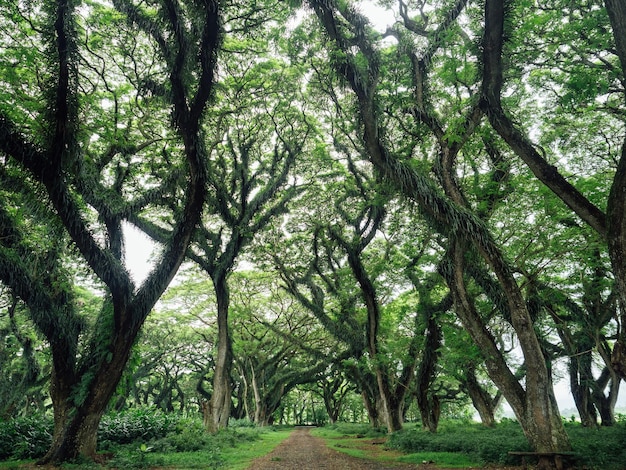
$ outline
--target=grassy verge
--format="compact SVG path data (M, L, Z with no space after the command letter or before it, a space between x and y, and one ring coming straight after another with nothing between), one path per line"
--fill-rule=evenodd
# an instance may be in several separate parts
M232 470L241 470L247 468L254 459L266 455L287 438L293 430L293 428L286 429L270 430L260 434L259 440L227 449L223 453L225 464L225 468Z
M518 423L511 420L504 420L493 428L486 428L478 423L456 422L442 422L438 432L434 434L422 430L419 426L407 424L403 430L388 436L383 430L374 430L365 425L340 424L316 430L314 434L324 439L329 447L353 456L384 462L402 462L415 464L430 463L442 468L458 468L520 465L519 458L509 455L508 451L526 451L530 449ZM577 423L565 423L579 467L597 470L624 470L626 459L626 427L624 422L619 422L615 426L596 429L584 428Z
M147 469L161 468L175 470L187 470L198 469L209 470L216 469L243 470L249 467L253 460L270 452L291 434L294 428L287 428L277 429L269 427L260 429L240 430L233 436L231 432L225 433L214 440L210 440L199 449L192 451L161 451L150 445L142 444L129 444L117 447L114 453L114 457L103 466L92 463L66 464L61 467L70 470L101 470L106 468ZM0 470L21 470L33 468L35 460L14 460L0 462Z
M222 447L215 447L192 452L148 453L145 458L145 467L151 468L160 467L177 470L210 469L242 470L248 468L253 460L270 452L291 434L292 429L275 430L271 427L257 432L253 440L238 440ZM142 467L135 454L128 462L120 461L120 458L116 458L117 462L110 462L120 468Z
M388 439L387 446L405 453L409 462L433 461L438 465L448 467L464 467L461 463L455 464L450 460L454 455L463 456L479 466L500 465L506 466L520 464L520 459L509 455L508 451L526 451L530 449L518 423L512 420L504 420L493 428L486 428L478 423L454 422L442 422L436 434L427 432L416 426L407 425L404 430L393 434ZM576 466L596 470L624 470L626 459L626 428L625 423L619 422L614 426L597 429L584 428L578 423L567 422L565 427L576 455Z
M366 425L338 424L338 425L315 429L312 434L322 438L328 447L351 456L376 461L382 463L391 463L396 462L416 464L429 463L435 463L439 466L450 468L460 468L477 467L481 464L475 459L464 454L451 452L423 452L405 453L387 447L387 436L385 431L381 429L373 429Z

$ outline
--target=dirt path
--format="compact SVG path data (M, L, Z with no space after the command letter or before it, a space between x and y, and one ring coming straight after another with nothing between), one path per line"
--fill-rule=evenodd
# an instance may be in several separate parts
M322 439L310 435L310 428L297 427L292 434L269 454L254 461L247 469L252 470L317 470L321 469L342 470L396 470L403 469L407 470L421 468L417 466L406 464L383 464L359 458L352 457L327 447Z

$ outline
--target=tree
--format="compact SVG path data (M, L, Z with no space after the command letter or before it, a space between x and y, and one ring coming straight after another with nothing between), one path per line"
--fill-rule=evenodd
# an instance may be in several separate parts
M222 80L215 98L223 105L208 115L204 136L208 154L207 207L187 254L212 280L217 302L218 346L208 417L209 430L215 432L227 426L231 405L232 342L229 332L230 289L228 279L244 249L272 220L288 211L288 203L301 191L294 173L295 163L306 147L312 130L306 116L306 106L300 94L301 71L272 56L272 49L276 44L273 21L284 22L292 11L288 7L272 1L268 10L258 8L242 9L224 20L230 31L222 64ZM135 217L134 222L156 241L168 240L171 229L153 221ZM254 38L249 35L248 22L256 25ZM173 206L177 203L175 199L162 201L165 205Z
M268 274L251 272L238 274L234 280L235 287L233 295L233 320L234 358L246 391L243 398L252 402L254 411L249 413L250 418L260 426L267 426L274 418L274 413L280 406L282 399L292 390L299 385L313 383L323 376L333 348L328 336L302 308L296 300L285 294Z
M0 150L6 166L14 172L17 183L35 196L31 203L40 212L50 209L54 215L44 220L27 220L42 230L53 227L46 253L47 271L37 277L32 265L22 256L30 252L22 223L9 199L2 197L3 239L0 258L2 282L27 304L32 320L50 344L52 360L51 396L54 408L55 425L51 448L41 463L70 461L80 455L95 459L97 426L118 384L141 325L181 264L204 205L206 183L205 156L201 138L201 117L212 95L217 54L220 42L220 12L217 2L191 3L186 5L189 23L182 27L184 11L177 3L166 1L149 10L124 0L114 2L119 14L94 3L79 12L77 3L62 0L40 4L3 3L3 22L19 32L11 37L4 32L1 38L9 54L3 56L3 68L8 68L7 55L17 67L24 61L22 39L36 47L28 51L30 64L36 64L39 81L29 75L28 88L10 87L16 83L3 82L4 104L0 110ZM124 266L122 221L129 218L129 214L148 209L156 197L177 189L182 178L180 203L173 215L175 227L149 277L137 287ZM62 270L60 249L55 244L69 241L83 263L95 275L106 294L100 313L88 332L74 302L71 276ZM156 126L173 144L157 150L154 138L142 138L139 120L166 114L171 109L171 127ZM104 61L93 49L95 39L120 61ZM153 52L152 56L129 55L131 50L114 48L120 42ZM176 160L163 171L163 164L169 157ZM89 332L87 344L79 346L79 341ZM103 122L93 116L107 116L111 121ZM161 111L151 114L160 99ZM154 165L155 175L145 169ZM105 29L117 33L106 37Z
M539 451L567 450L570 446L558 412L544 355L521 291L503 252L486 225L472 210L457 183L453 171L457 155L474 134L483 112L475 102L459 93L460 113L453 116L459 119L446 129L430 118L440 116L425 87L434 56L442 47L444 39L458 30L455 20L467 4L463 1L458 2L439 14L440 21L435 29L424 30L405 19L405 27L414 34L424 36L429 43L421 57L408 45L401 50L409 55L413 86L413 106L409 109L419 125L433 133L438 154L438 176L443 194L417 165L395 154L386 136L393 130L386 131L379 102L383 97L379 93L381 80L385 71L380 53L376 48L365 18L348 5L309 1L330 42L334 69L354 94L367 157L382 179L391 183L402 194L416 202L436 228L449 237L448 250L440 269L451 290L456 312L484 354L490 375L514 410L531 445ZM467 268L480 260L494 274L524 355L527 371L524 389L509 368L486 325L468 295ZM489 78L492 71L488 67L494 29L499 31L491 8L502 3L487 1L481 42L485 57L477 57L475 63L483 63L482 76ZM453 36L463 44L467 35L461 33ZM467 90L475 98L474 87ZM398 129L405 133L408 125ZM395 118L402 123L401 114Z
M530 43L534 55L540 50L563 50L565 54L549 54L545 57L536 57L541 66L536 73L545 79L542 85L557 97L557 119L550 118L545 120L543 129L548 136L546 141L553 144L558 155L566 141L557 130L566 122L577 121L576 113L584 111L586 123L599 119L610 126L616 125L612 116L623 114L623 98L615 100L614 96L625 95L624 74L626 67L626 10L621 2L610 0L604 3L606 9L597 9L580 4L544 9L540 7L529 15L542 20L528 23L522 29L527 32L549 24L558 25L565 10L570 20L566 26L558 26L556 39L564 42L538 48ZM503 62L503 54L506 48L515 48L505 38L505 24L513 15L495 1L486 5L486 17L490 22L484 57L486 71L481 101L481 106L493 127L514 152L520 157L536 177L558 197L575 214L598 233L606 242L619 297L621 329L612 352L613 367L622 377L626 378L626 334L623 330L626 299L626 209L623 194L626 183L626 137L612 149L613 139L590 139L598 147L590 151L603 157L603 149L614 162L614 174L606 198L606 210L602 210L591 194L586 195L555 167L515 122L501 97L507 69ZM602 24L595 35L587 35L585 23L593 17L594 24ZM554 80L545 80L547 71L559 70ZM610 110L611 117L606 119L605 110ZM605 103L598 107L597 102ZM526 35L533 38L537 35Z
M334 367L331 373L316 382L316 386L310 390L322 398L331 425L336 423L342 414L346 400L349 394L354 391L354 385L349 382L341 371Z

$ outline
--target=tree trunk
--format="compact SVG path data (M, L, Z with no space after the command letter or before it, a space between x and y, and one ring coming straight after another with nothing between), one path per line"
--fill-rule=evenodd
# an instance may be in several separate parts
M599 378L593 384L591 399L600 415L601 421L601 426L613 426L615 423L615 407L618 397L621 380L617 374L611 370L610 366L605 366ZM605 396L605 388L610 387Z
M266 418L265 417L264 409L264 404L259 391L255 370L252 364L250 364L251 374L251 378L253 390L255 406L254 421L257 425L261 425L262 419Z
M475 367L467 365L464 377L461 379L463 387L470 398L474 407L479 414L482 424L487 427L495 427L495 413L501 399L500 391L494 399L481 385L476 378Z
M465 286L464 265L464 245L456 240L448 256L449 262L443 270L454 299L457 313L470 335L482 351L489 376L510 404L531 446L538 452L566 451L571 449L554 396L552 384L540 344L534 332L529 314L512 281L502 280L501 285L509 299L518 299L517 302L509 302L513 326L517 333L527 369L525 390L511 371L498 348L494 339L470 300Z
M619 335L613 351L612 361L615 370L623 380L626 380L626 137L623 143L620 158L607 203L607 234L609 251L619 297L619 303L621 314ZM626 4L621 0L605 0L605 4L611 24L616 47L616 51L620 61L622 71L626 74Z
M591 390L589 386L590 381L594 380L591 369L591 351L587 350L569 358L570 387L575 404L578 411L581 423L584 427L595 428L598 426L596 409L592 400Z
M362 390L361 394L364 406L367 412L369 422L372 428L376 428L380 426L380 419L379 408L378 404L380 403L377 396L373 396L365 390Z
M441 412L441 406L439 398L432 392L431 388L436 372L439 356L438 351L441 346L442 338L442 334L441 329L437 323L435 316L439 310L428 308L424 302L425 331L418 333L426 337L422 359L419 366L416 379L417 385L416 395L417 403L419 409L423 427L430 432L436 432L438 427L439 420ZM414 334L418 335L417 330Z
M441 406L439 397L435 395L426 393L424 394L418 392L417 399L418 407L420 411L420 415L422 423L422 428L432 433L437 433L438 425L441 413Z
M215 433L221 429L227 427L230 415L231 401L231 384L232 348L228 322L229 298L229 293L225 275L219 275L212 278L215 290L217 302L217 324L218 328L217 355L215 362L215 370L213 380L213 391L210 403L210 420L208 429L210 433Z
M47 453L38 463L42 464L59 463L74 460L81 456L94 460L96 456L97 444L97 432L100 421L120 381L132 347L133 342L130 338L136 337L140 324L133 327L129 326L123 334L119 334L109 348L112 356L101 359L101 363L93 367L93 377L89 383L85 383L88 373L82 375L82 382L78 383L63 350L52 344L53 354L53 371L51 376L50 393L54 410L54 429L51 447ZM79 405L73 405L80 400Z
M371 280L362 263L359 252L353 247L344 244L348 257L348 261L354 276L358 283L367 309L366 334L366 339L369 356L374 368L378 386L379 395L383 402L383 419L390 433L397 431L402 429L402 422L405 388L402 389L401 398L391 390L389 373L393 373L378 357L378 332L380 321L380 307L376 295L375 287Z
M607 202L608 238L608 248L618 293L620 315L620 329L618 333L618 338L614 346L612 356L612 366L622 379L626 381L626 140L622 147L622 153Z

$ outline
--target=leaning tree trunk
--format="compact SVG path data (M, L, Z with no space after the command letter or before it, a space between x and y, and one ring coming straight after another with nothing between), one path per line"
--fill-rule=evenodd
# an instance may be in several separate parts
M626 380L626 138L622 145L621 157L613 181L607 204L607 234L609 253L619 297L619 303L621 314L621 328L618 334L618 339L614 348L612 361L615 369L622 379ZM616 48L616 52L619 58L622 72L626 74L626 4L621 0L605 0L605 4L611 24ZM626 103L626 92L623 99Z
M517 334L524 358L527 371L524 389L508 366L494 339L470 299L465 285L464 260L465 245L458 241L454 242L449 254L449 262L444 265L442 269L454 298L456 311L468 332L481 350L490 378L502 393L512 408L530 445L538 452L569 451L571 447L557 406L549 373L541 347L534 331L530 316L515 286L503 278L502 286L510 300L509 307L513 326ZM549 465L546 461L541 465Z
M402 429L402 423L404 399L405 392L400 398L393 392L390 385L389 374L393 373L378 357L378 332L381 314L375 288L361 261L359 252L353 247L344 244L348 257L348 262L355 278L358 282L367 311L366 332L366 339L369 356L375 372L379 394L383 402L382 417L389 432L394 432Z
M582 352L577 352L576 356L570 357L569 361L570 387L575 404L578 411L581 423L585 427L594 428L598 428L597 417L597 413L593 403L591 390L589 384L594 380L591 368L591 350L586 350Z
M436 375L439 357L439 352L442 342L442 332L440 327L437 322L436 316L437 310L432 310L426 307L424 314L426 318L426 328L422 335L426 337L424 348L423 356L416 375L417 388L416 395L417 402L420 413L423 428L433 433L437 431L439 420L441 413L441 405L440 400L432 390L432 385Z
M600 415L602 426L613 426L615 423L615 407L619 392L621 381L620 377L610 367L605 366L600 376L592 385L591 399ZM608 387L608 391L606 396L604 390Z
M496 397L491 397L490 393L482 387L477 378L474 365L467 364L464 376L460 379L463 387L470 398L474 407L479 414L482 424L487 427L495 427L495 412L501 400L501 392L498 391Z

